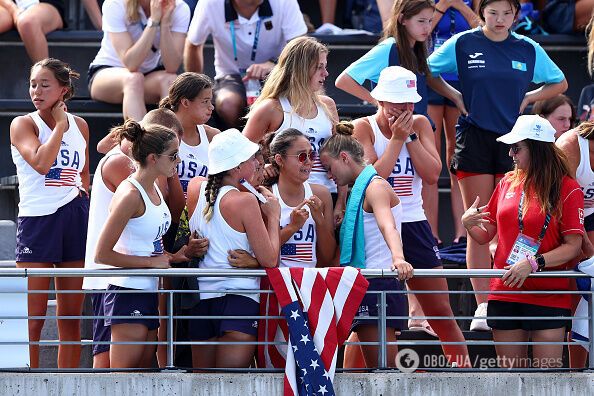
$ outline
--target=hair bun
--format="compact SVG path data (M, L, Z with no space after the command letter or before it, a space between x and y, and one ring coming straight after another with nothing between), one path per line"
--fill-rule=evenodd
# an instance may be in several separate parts
M140 124L136 121L131 119L127 119L121 129L121 137L125 138L131 142L134 142L140 139L144 133L144 131Z
M354 125L349 121L340 121L340 122L336 124L335 129L336 133L342 135L348 136L352 136L354 131Z

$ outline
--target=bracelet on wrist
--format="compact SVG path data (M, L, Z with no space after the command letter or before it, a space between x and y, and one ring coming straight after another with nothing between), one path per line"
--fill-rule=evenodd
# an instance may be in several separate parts
M445 15L445 11L443 11L439 10L436 6L435 9L435 11L439 12L440 14Z
M530 272L534 273L538 271L538 265L535 259L535 256L527 256L528 263L531 265L532 269L532 271Z

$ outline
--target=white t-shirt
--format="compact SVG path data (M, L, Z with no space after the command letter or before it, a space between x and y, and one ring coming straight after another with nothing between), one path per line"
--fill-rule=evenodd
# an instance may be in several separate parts
M279 56L286 43L294 38L305 34L307 30L297 0L264 0L258 9L249 20L238 15L231 3L220 0L200 0L197 5L194 14L188 33L188 40L195 45L203 44L210 34L212 35L215 49L215 64L216 78L231 74L239 74L254 63L262 63ZM234 56L233 36L235 37L237 61ZM254 51L256 35L258 40ZM231 30L233 25L234 35Z
M137 42L141 36L146 26L148 19L141 6L138 7L140 18L138 22L132 23L126 18L126 0L105 0L102 9L102 28L104 33L100 49L90 66L100 66L125 67L122 61L118 55L107 33L116 33L129 32L133 42ZM176 32L186 34L188 29L190 18L190 11L188 5L182 0L175 0L176 4L172 17L171 32ZM160 61L160 29L156 35L154 40L152 49L147 57L139 68L139 72L146 73L156 68Z

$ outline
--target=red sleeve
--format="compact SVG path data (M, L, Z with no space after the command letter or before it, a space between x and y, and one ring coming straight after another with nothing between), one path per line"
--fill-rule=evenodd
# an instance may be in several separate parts
M490 221L490 224L497 225L497 221L496 219L500 194L504 194L507 187L504 183L505 176L497 185L486 207L485 211L490 213L490 215L486 216L486 219Z
M577 182L573 179L566 177L563 182L561 194L562 213L561 214L560 230L562 235L575 234L584 234L584 201L583 194Z

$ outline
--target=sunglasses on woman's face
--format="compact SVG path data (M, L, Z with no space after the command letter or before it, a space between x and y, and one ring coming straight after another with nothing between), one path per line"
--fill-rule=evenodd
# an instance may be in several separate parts
M512 144L510 148L513 154L518 154L518 153L522 148L522 147L516 144Z
M176 161L179 157L179 153L178 152L174 152L176 153L169 155L165 154L161 154L161 156L165 156L169 158L172 162Z
M305 163L308 158L313 163L316 157L316 153L313 151L309 151L311 152L302 152L298 154L286 154L286 156L293 157L297 157L297 160L301 163Z

